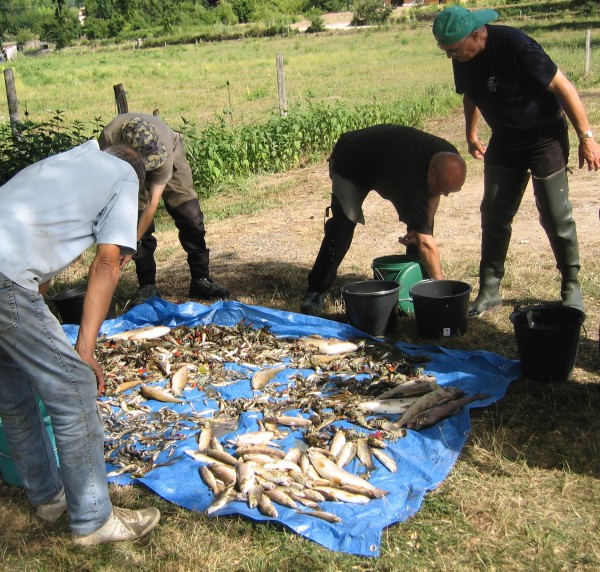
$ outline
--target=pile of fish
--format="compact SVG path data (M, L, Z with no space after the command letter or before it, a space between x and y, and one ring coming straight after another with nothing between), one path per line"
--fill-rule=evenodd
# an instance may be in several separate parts
M212 515L233 500L246 502L250 508L257 508L264 515L276 518L278 514L275 504L294 509L298 512L334 523L340 522L341 518L320 508L319 503L329 501L359 504L364 504L375 498L381 498L388 492L371 485L368 480L343 469L352 457L344 451L350 450L345 444L353 444L354 449L365 465L373 469L372 455L377 457L390 471L396 472L396 462L381 449L386 447L385 443L372 439L370 446L368 437L360 437L353 441L348 441L344 430L338 430L328 449L312 447L303 450L296 447L284 451L271 441L276 436L275 432L265 430L240 434L231 445L235 449L231 455L215 437L211 428L202 429L198 442L198 449L189 449L184 452L193 459L200 462L199 473L202 480L213 493L215 499L206 512Z
M410 357L392 344L369 340L347 341L310 336L294 338L276 337L267 327L257 328L243 321L232 327L209 325L143 328L100 339L95 353L106 375L107 395L101 405L106 431L106 460L117 467L110 476L126 473L138 477L157 467L175 462L174 453L182 440L198 435L199 447L184 452L201 463L200 476L217 498L208 510L211 514L232 500L241 500L270 516L277 513L272 502L295 508L301 505L311 508L312 515L334 521L336 517L317 509L319 501L364 502L386 494L367 482L375 466L374 459L389 471L396 471L395 460L384 452L387 442L406 436L407 429L422 430L457 412L467 403L485 397L480 395L468 395L454 387L440 387L433 376L423 374L424 357ZM234 443L222 444L215 435L224 435L236 429L240 413L256 412L262 430L239 435ZM245 381L252 396L225 400L221 395L222 388ZM285 436L288 429L301 433L302 446L284 452L275 441ZM360 477L343 468L356 457L364 472ZM191 396L204 396L192 402L207 404L201 412L192 406L179 411L178 404L192 405ZM148 400L166 404L158 409L148 406ZM340 429L340 423L358 425L357 429Z

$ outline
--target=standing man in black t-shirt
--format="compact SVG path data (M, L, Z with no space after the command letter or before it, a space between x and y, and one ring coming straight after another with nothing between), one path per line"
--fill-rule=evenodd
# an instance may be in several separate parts
M460 190L466 178L466 166L455 147L443 139L410 127L386 124L373 126L343 134L336 144L329 160L329 165L332 188L331 216L325 224L325 235L313 267L308 276L308 289L301 309L303 313L316 315L322 312L325 295L336 278L338 268L351 244L356 223L365 223L361 205L372 189L395 206L400 221L406 224L407 232L398 241L419 256L425 271L433 279L443 279L438 248L433 237L434 217L441 197Z
M501 302L499 284L504 275L504 265L512 230L512 221L519 207L531 173L536 204L542 225L549 239L562 278L561 298L564 305L583 310L583 301L578 280L579 260L577 233L568 196L567 164L569 148L566 114L579 138L579 168L587 162L588 170L600 169L600 148L594 139L581 99L572 84L538 44L520 30L500 25L485 25L499 17L496 12L490 9L471 11L459 6L452 6L443 10L434 20L433 33L440 47L452 60L456 91L462 95L469 153L477 159L485 159L484 194L481 206L482 230L482 248L478 296L471 305L469 315L476 318ZM477 128L480 114L491 128L492 135L487 148L478 136Z

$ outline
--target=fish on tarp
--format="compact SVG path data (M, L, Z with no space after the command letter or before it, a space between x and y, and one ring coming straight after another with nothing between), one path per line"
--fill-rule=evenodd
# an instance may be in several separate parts
M242 444L236 447L236 454L239 458L247 454L261 454L273 458L284 459L287 454L286 452L269 446L265 444L257 443L259 444Z
M329 446L329 450L332 455L337 458L341 452L347 440L344 432L338 429L331 440Z
M400 383L386 391L378 395L378 399L388 399L394 397L417 397L438 389L441 387L435 382L435 378L433 376L429 376Z
M318 452L309 449L307 453L312 464L321 477L330 481L337 485L341 485L345 484L356 485L379 495L377 498L383 497L388 492L379 489L367 481L345 470L329 459L324 455Z
M236 486L238 491L247 495L250 490L256 483L255 478L255 474L252 463L240 461L236 466Z
M285 365L281 365L276 367L267 369L260 370L253 374L251 381L251 386L253 390L262 390L272 378L273 378L280 372L289 367Z
M281 505L289 508L296 509L298 505L285 491L278 488L275 488L270 490L263 490L263 494L267 496L274 502Z
M337 456L335 462L338 466L343 468L348 464L356 457L357 451L357 445L355 441L347 441L342 447L340 452Z
M145 340L158 338L163 336L170 332L172 328L165 326L147 326L139 328L133 330L129 330L106 336L106 339L113 340Z
M358 345L348 341L341 340L334 338L328 338L328 339L317 336L306 336L304 337L297 338L296 342L301 346L310 348L311 347L317 349L319 354L330 355L336 355L355 352L359 350Z
M395 473L397 470L397 464L394 459L382 450L375 448L371 448L371 454L389 471Z
M361 411L366 412L382 414L401 414L407 411L410 406L419 398L417 397L406 397L404 398L383 399L379 398L374 400L365 401L361 402L356 405Z
M202 451L211 448L212 440L214 436L214 431L212 425L208 425L203 427L198 436L198 449Z
M187 365L184 365L175 372L171 378L171 388L173 395L177 397L182 395L184 389L188 382L189 374L189 370Z
M257 484L253 484L247 492L247 503L250 509L256 508L260 502L260 498L263 494L263 490L261 486Z
M114 395L118 395L132 388L142 384L146 382L143 380L131 380L133 381L124 382L119 385L114 391Z
M392 429L406 426L411 419L423 411L441 403L461 397L464 393L459 389L451 386L446 386L423 395L416 400L400 418L398 421L384 425L383 429Z
M278 518L278 512L274 506L270 498L266 495L261 495L258 500L257 506L261 514L274 518Z
M208 456L215 459L220 462L234 467L238 464L239 460L237 458L223 450L217 449L208 449L200 452L204 453Z
M206 510L206 514L211 515L221 509L229 503L236 499L237 493L234 488L234 487L230 485L218 496L217 496L213 502Z
M266 423L271 423L291 427L308 427L312 426L312 421L306 418L298 416L267 416L262 420Z
M271 431L254 431L237 435L234 440L231 440L236 447L242 445L251 445L266 444L272 441L275 436L275 432Z
M364 467L368 470L373 470L373 464L371 448L368 445L366 438L361 438L356 441L357 446L357 450L356 454L358 458Z
M221 493L223 489L218 483L216 478L205 464L198 469L201 479L208 488L212 491L213 495L217 496Z
M340 502L356 504L366 504L372 500L368 496L349 492L339 488L328 486L316 485L315 490L322 493L330 500Z
M185 403L185 400L180 399L165 391L158 388L149 386L145 384L143 384L140 389L140 393L147 399L149 399L161 402L180 403Z
M342 518L329 512L316 510L310 511L303 511L297 510L296 513L306 515L321 519L331 523L337 523L342 522Z
M455 414L465 405L474 401L487 398L487 395L477 394L476 395L466 396L442 403L425 410L414 417L408 422L407 427L410 429L419 430L427 428L436 424L440 421Z

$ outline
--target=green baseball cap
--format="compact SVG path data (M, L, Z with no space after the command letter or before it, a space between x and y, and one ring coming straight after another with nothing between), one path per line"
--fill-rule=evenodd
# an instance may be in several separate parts
M159 138L154 126L141 118L135 117L121 127L123 142L143 155L146 160L146 171L152 171L163 165L168 160L168 154L165 147Z
M447 46L451 45L461 40L466 37L471 33L484 25L498 18L498 13L491 9L486 9L471 11L461 6L454 5L447 8L438 14L433 23L433 34L439 44Z

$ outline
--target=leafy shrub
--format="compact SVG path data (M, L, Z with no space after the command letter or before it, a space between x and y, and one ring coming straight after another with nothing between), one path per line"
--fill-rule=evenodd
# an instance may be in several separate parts
M329 152L341 134L347 131L381 123L394 123L419 126L427 115L446 109L456 102L451 91L443 94L431 94L431 100L408 103L398 101L386 106L376 102L351 109L340 103L332 104L309 104L292 108L286 117L274 115L264 124L232 128L222 119L199 132L192 123L185 120L181 129L184 136L187 156L192 168L196 190L204 197L208 196L225 181L233 177L242 177L258 173L283 171L320 157Z
M426 116L442 113L457 103L455 94L450 90L440 88L414 102L398 100L385 105L376 101L350 108L341 103L329 104L320 103L299 105L291 109L286 117L273 114L264 124L230 127L223 117L199 131L192 123L184 119L180 130L184 137L187 157L193 173L195 187L201 196L207 197L233 177L245 177L252 174L284 171L319 158L330 151L341 134L347 131L381 123L395 123L419 127ZM90 126L77 121L66 126L62 111L57 111L49 121L40 123L26 122L18 124L14 138L9 127L0 125L0 185L24 167L46 157L66 150L87 140L98 136L102 127L97 117Z
M381 25L387 22L391 16L392 10L391 6L384 5L381 0L359 0L355 6L354 12L352 20L352 25L356 26L371 25Z
M308 12L307 17L310 21L310 24L306 30L307 33L315 33L325 31L325 25L324 20L319 12L315 10Z
M4 124L0 125L0 184L3 184L18 172L29 165L47 157L67 150L99 135L100 131L99 119L95 119L91 128L78 121L69 126L64 125L63 111L57 110L54 115L49 121L38 123L28 121L16 124L14 135L8 125Z

